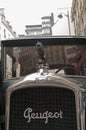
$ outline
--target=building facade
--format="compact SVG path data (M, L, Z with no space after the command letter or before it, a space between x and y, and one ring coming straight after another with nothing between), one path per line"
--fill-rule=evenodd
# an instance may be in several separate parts
M25 31L28 36L43 35L42 34L42 25L26 25L26 30Z
M12 30L14 29L12 27L9 22L10 21L7 21L5 17L4 10L2 7L0 10L0 39L3 40L10 38L15 38L16 36L16 32Z
M73 0L72 4L71 13L71 17L73 24L74 22L74 27L75 35L78 36L86 36L86 0ZM77 64L78 68L83 65L85 70L86 68L86 57L85 59L86 55L86 48L82 46L80 46L79 48L78 46L79 52L76 57L77 59L76 66ZM83 58L82 56L83 54Z
M41 18L42 22L42 34L45 35L52 35L52 27L54 24L54 17L52 12L51 15L52 16L45 16Z
M73 0L72 5L71 16L73 23L74 21L75 35L82 36L86 36L86 0Z
M26 35L31 36L40 35L38 36L43 35L47 35L51 36L52 34L52 27L54 23L54 20L53 13L51 13L51 16L45 16L41 18L42 22L42 24L38 25L26 25L26 31L25 29Z

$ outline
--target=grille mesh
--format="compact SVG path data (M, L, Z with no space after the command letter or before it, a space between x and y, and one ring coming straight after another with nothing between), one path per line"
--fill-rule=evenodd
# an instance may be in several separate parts
M40 87L36 87L20 89L15 91L11 94L10 101L10 117L9 130L75 130L77 129L76 112L75 100L75 96L74 92L68 89L57 87L51 87L45 86L47 87L42 86ZM59 119L53 118L52 119L50 118L48 119L48 123L46 125L45 123L45 119L32 119L30 123L26 122L29 120L25 118L24 117L24 112L28 107L32 108L33 112L36 113L42 113L46 111L53 112L53 113L57 112L61 110L63 113L63 117L62 119L58 118Z

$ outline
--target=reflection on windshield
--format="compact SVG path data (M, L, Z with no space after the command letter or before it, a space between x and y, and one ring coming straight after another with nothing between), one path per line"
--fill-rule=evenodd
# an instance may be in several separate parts
M64 74L71 75L86 75L86 59L85 61L86 53L86 46L84 45L80 46L82 45L74 46L75 45L70 46L66 45L68 46L48 46L44 47L46 62L48 63L50 71L57 73L65 71L64 72ZM28 75L28 74L36 72L38 70L39 58L36 47L17 47L11 48L13 47L7 47L6 50L6 78L9 78L23 76Z

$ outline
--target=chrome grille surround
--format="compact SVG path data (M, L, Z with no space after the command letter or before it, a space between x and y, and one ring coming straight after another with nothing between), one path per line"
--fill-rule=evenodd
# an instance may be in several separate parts
M10 105L11 97L12 93L18 90L24 89L27 88L31 88L35 87L36 89L36 87L41 88L41 86L44 87L42 86L46 87L46 86L50 88L52 88L52 86L58 89L58 85L60 89L61 88L62 88L70 90L75 94L75 99L76 115L77 129L79 130L81 129L80 122L80 115L78 114L80 111L80 100L81 102L80 95L80 89L79 85L76 84L64 78L60 77L56 76L58 75L47 74L41 75L38 73L37 74L33 74L30 76L29 76L22 81L17 83L16 84L9 87L6 94L6 115L7 119L6 126L7 129L5 130L11 130L9 129L10 119L10 109L11 111Z

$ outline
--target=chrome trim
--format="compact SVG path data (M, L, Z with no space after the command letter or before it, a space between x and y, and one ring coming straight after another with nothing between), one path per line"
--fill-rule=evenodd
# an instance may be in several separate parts
M72 82L66 79L67 78L58 77L57 75L49 74L51 73L47 74L40 75L40 73L36 73L28 76L23 80L15 84L10 86L11 87L8 87L6 94L6 130L9 130L9 117L10 113L9 115L10 111L10 97L13 91L17 90L18 89L29 87L38 86L39 88L42 84L44 86L48 85L47 86L49 85L49 87L52 87L52 85L56 87L58 87L59 84L60 87L63 87L69 89L73 91L75 95L76 109L77 115L76 113L77 117L77 126L78 128L76 129L81 130L81 129L83 130L81 124L83 120L83 113L81 113L81 98L80 94L81 90L80 89L80 85ZM82 120L80 114L80 112L82 115ZM58 83L58 85L56 84Z
M80 112L81 125L81 129L84 130L85 130L85 117L86 119L85 114L85 110L86 104L85 106L86 99L85 99L83 95L82 97L82 92L80 92L80 100L81 98L80 102L81 100L80 105L80 109L81 107Z

